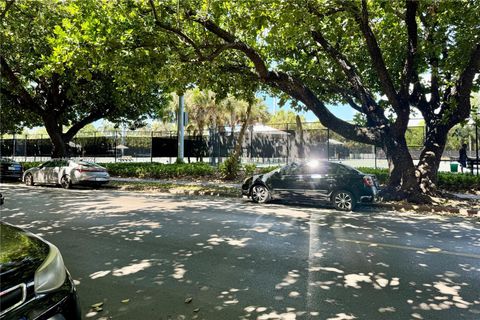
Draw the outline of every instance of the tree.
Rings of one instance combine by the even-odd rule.
[[[273,125],[294,125],[298,122],[296,122],[297,113],[291,110],[280,109],[273,114],[268,122],[268,124]],[[304,116],[300,116],[300,120],[305,123],[305,118]]]
[[[131,122],[138,125],[147,115],[154,117],[160,113],[167,99],[161,89],[155,69],[148,66],[163,64],[162,54],[148,51],[141,45],[148,40],[148,34],[133,35],[132,31],[139,14],[129,3],[117,4],[92,0],[63,2],[48,0],[44,1],[9,1],[2,10],[0,55],[1,71],[1,99],[2,131],[11,131],[23,126],[44,125],[54,146],[52,157],[61,157],[67,155],[67,144],[84,126],[102,118],[115,122]],[[121,13],[126,11],[130,13],[128,21]],[[118,13],[113,15],[114,9],[118,9]],[[64,133],[64,126],[68,128]]]
[[[381,147],[387,156],[390,172],[389,187],[385,194],[395,198],[406,198],[415,202],[429,202],[429,197],[421,196],[435,193],[436,176],[448,133],[452,127],[466,119],[471,111],[470,94],[479,85],[480,43],[478,18],[480,1],[467,1],[459,4],[451,1],[339,1],[301,0],[281,1],[271,0],[213,1],[189,0],[182,3],[148,0],[158,33],[167,35],[179,45],[182,64],[205,68],[204,76],[198,81],[212,80],[211,73],[234,75],[235,79],[243,78],[245,83],[255,83],[284,99],[291,98],[301,107],[311,110],[319,119],[322,124],[348,139]],[[426,122],[426,136],[418,165],[414,165],[405,137],[410,113],[416,109],[421,113]],[[345,103],[366,116],[366,125],[351,124],[334,116],[326,107],[327,103]],[[386,114],[394,115],[391,120]]]

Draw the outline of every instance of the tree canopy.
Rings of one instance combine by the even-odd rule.
[[[128,121],[140,123],[147,115],[153,117],[160,115],[168,99],[161,81],[157,76],[157,66],[165,64],[164,56],[154,50],[144,49],[143,44],[149,41],[148,31],[133,25],[141,20],[132,19],[139,13],[127,3],[116,3],[90,0],[82,1],[20,1],[9,1],[3,9],[0,50],[1,68],[1,100],[2,132],[11,131],[23,126],[44,125],[53,143],[56,157],[65,155],[65,144],[73,138],[78,131],[91,122],[104,118],[115,122]],[[159,47],[162,39],[156,34],[154,40]],[[121,14],[127,12],[131,15],[128,19]],[[112,14],[119,5],[119,14]],[[143,32],[134,34],[132,30],[143,30]],[[69,127],[64,133],[63,126]]]
[[[452,1],[366,1],[304,0],[281,1],[273,0],[211,1],[207,0],[163,1],[147,0],[159,34],[168,34],[181,49],[177,51],[179,59],[186,65],[206,68],[199,82],[210,80],[211,74],[231,75],[259,85],[263,89],[277,94],[283,99],[292,98],[298,107],[312,110],[323,125],[351,140],[376,145],[384,149],[389,161],[391,190],[413,198],[422,192],[431,193],[435,188],[436,174],[449,130],[469,116],[471,110],[470,93],[479,87],[480,46],[479,19],[480,5],[479,1],[465,1],[460,5]],[[426,136],[419,163],[415,166],[407,146],[405,136],[410,115],[415,108],[424,117],[427,129]],[[366,117],[365,125],[350,124],[334,116],[326,107],[327,103],[345,103]]]

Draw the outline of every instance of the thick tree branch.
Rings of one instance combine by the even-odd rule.
[[[162,29],[163,29],[174,34],[184,42],[193,48],[197,56],[201,59],[203,59],[203,56],[201,51],[195,41],[193,40],[180,30],[162,22],[159,17],[155,6],[153,0],[149,0],[149,2],[155,21],[155,25]]]
[[[380,84],[390,103],[397,112],[400,106],[400,105],[397,93],[385,64],[383,56],[375,36],[369,24],[369,15],[366,0],[362,0],[362,8],[360,13],[359,9],[353,4],[351,4],[354,17],[358,24],[363,34],[367,44],[367,48],[369,53],[375,70],[380,80]]]
[[[306,105],[318,118],[322,124],[348,139],[351,139],[362,143],[380,145],[380,138],[385,127],[381,126],[377,128],[367,128],[351,124],[338,118],[330,112],[323,102],[317,98],[313,92],[299,80],[291,76],[281,72],[269,72],[269,73],[266,83],[286,93],[295,99]]]
[[[347,58],[331,45],[323,36],[319,31],[312,31],[312,36],[316,42],[320,44],[323,49],[340,67],[353,87],[357,91],[362,103],[362,112],[366,114],[368,118],[378,124],[386,124],[388,121],[384,115],[383,111],[375,101],[371,93],[367,91],[354,65],[349,62]]]
[[[6,78],[9,81],[10,85],[17,94],[20,99],[22,103],[22,107],[36,113],[41,114],[43,113],[43,109],[36,103],[32,97],[24,87],[18,78],[10,67],[6,59],[0,54],[0,58],[1,76]]]
[[[64,141],[70,141],[78,132],[79,131],[88,124],[101,119],[105,117],[109,114],[112,113],[114,109],[116,108],[112,107],[105,110],[96,110],[91,112],[90,114],[74,124],[73,126],[69,128],[65,134],[63,134],[63,137]]]
[[[407,33],[408,35],[406,59],[404,65],[401,82],[400,96],[402,96],[402,99],[408,99],[409,90],[409,86],[411,82],[415,66],[415,61],[417,50],[418,39],[417,28],[416,15],[418,7],[418,1],[414,0],[406,0],[406,12],[405,21],[407,28]]]
[[[268,70],[266,65],[262,57],[251,47],[245,43],[240,41],[233,35],[227,31],[221,28],[212,21],[207,19],[205,20],[203,19],[193,18],[194,21],[201,24],[209,31],[222,39],[229,44],[231,49],[234,49],[243,52],[250,60],[254,65],[257,72],[261,80],[265,79],[268,74]]]
[[[476,43],[471,53],[468,64],[460,76],[456,84],[453,95],[455,99],[457,110],[454,115],[450,119],[449,124],[453,126],[457,123],[469,117],[471,109],[470,98],[473,82],[475,75],[479,73],[480,67],[480,43]]]

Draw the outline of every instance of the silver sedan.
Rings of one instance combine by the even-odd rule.
[[[37,167],[31,168],[25,171],[23,175],[23,180],[27,186],[32,186],[35,184],[52,184],[56,185],[60,184],[64,188],[68,189],[73,185],[80,184],[101,185],[109,182],[110,176],[105,168],[94,163],[81,160],[52,159],[52,160],[46,162]]]

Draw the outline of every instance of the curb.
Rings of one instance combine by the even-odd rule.
[[[473,217],[480,217],[480,209],[478,210],[471,209],[457,208],[446,206],[434,205],[436,206],[430,205],[419,205],[404,203],[406,204],[378,203],[373,205],[373,207],[399,211],[411,210],[416,212],[435,213],[445,213],[445,212],[453,214],[459,214],[464,216]]]
[[[457,208],[449,206],[433,205],[419,205],[407,203],[398,204],[392,203],[376,203],[369,205],[373,208],[397,211],[405,211],[410,210],[419,213],[440,213],[438,214],[447,213],[471,217],[480,217],[480,209],[473,209]],[[208,196],[234,198],[241,198],[242,196],[240,192],[231,192],[196,190],[181,190],[172,188],[172,189],[164,188],[166,189],[159,188],[157,191],[178,195],[195,196]],[[127,191],[143,191],[136,189],[130,189],[126,188]],[[117,186],[118,190],[122,190],[122,186]],[[185,186],[189,186],[187,185],[180,185],[180,187]]]

